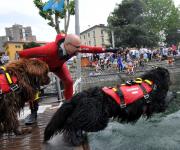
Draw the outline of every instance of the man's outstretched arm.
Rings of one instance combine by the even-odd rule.
[[[111,52],[115,53],[119,50],[121,49],[117,48],[106,48],[102,47],[90,46],[81,45],[80,48],[81,49],[77,52],[84,53],[104,53]]]

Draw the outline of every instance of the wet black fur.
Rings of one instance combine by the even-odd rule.
[[[147,104],[144,98],[140,99],[137,101],[129,105],[125,109],[121,109],[119,105],[110,97],[103,92],[101,87],[97,87],[91,88],[87,90],[77,94],[72,98],[70,102],[66,102],[59,108],[50,121],[47,126],[44,133],[44,141],[47,141],[55,134],[63,132],[64,138],[66,141],[72,145],[79,145],[83,144],[85,138],[85,134],[83,134],[83,131],[88,132],[96,132],[102,130],[106,127],[108,123],[110,118],[115,118],[120,122],[131,123],[135,123],[142,115],[148,118],[155,112],[163,112],[168,104],[165,99],[169,88],[170,80],[170,76],[168,70],[159,67],[148,72],[142,75],[142,79],[148,79],[154,82],[157,86],[156,90],[151,93],[151,103]]]

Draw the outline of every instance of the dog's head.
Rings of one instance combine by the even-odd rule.
[[[168,70],[164,68],[160,67],[153,69],[149,71],[142,76],[143,79],[147,79],[152,81],[154,85],[154,88],[152,94],[152,98],[151,103],[149,109],[149,113],[157,112],[161,112],[165,111],[166,108],[171,100],[168,97],[167,99],[167,95],[171,81],[170,80],[170,75]]]
[[[170,81],[170,75],[168,70],[164,68],[160,67],[158,67],[149,71],[145,74],[144,74],[142,78],[144,79],[148,79],[152,81],[153,81],[153,83],[157,85],[157,88],[162,89],[162,88],[168,90],[171,82]]]
[[[34,84],[38,86],[41,86],[49,84],[50,80],[49,76],[48,75],[49,70],[48,65],[44,62],[40,60],[36,59],[29,59],[28,62],[25,60],[26,64],[26,69],[25,69],[28,75],[31,80],[32,84]]]

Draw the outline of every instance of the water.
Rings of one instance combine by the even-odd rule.
[[[174,74],[172,69],[171,71],[172,75],[172,81],[173,85],[171,86],[171,90],[179,91],[177,97],[170,105],[166,112],[162,114],[157,114],[155,115],[149,120],[148,121],[142,118],[134,125],[128,124],[121,124],[114,121],[114,122],[109,123],[108,127],[104,130],[100,132],[96,133],[89,133],[89,142],[91,149],[92,150],[180,150],[180,91],[180,72]]]
[[[109,150],[107,149],[116,150],[120,150],[118,149],[125,150],[151,150],[149,149],[156,150],[179,150],[180,148],[180,111],[171,115],[165,116],[167,117],[160,118],[157,116],[150,121],[141,120],[139,121],[134,125],[127,124],[125,125],[120,124],[116,122],[111,122],[107,128],[105,130],[98,133],[94,133],[89,135],[90,143],[90,147],[94,150]]]

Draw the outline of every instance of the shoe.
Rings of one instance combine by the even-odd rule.
[[[37,111],[35,112],[36,111],[33,112],[26,117],[25,120],[25,125],[31,125],[37,122]]]
[[[39,106],[38,101],[34,101],[30,103],[31,114],[26,117],[25,120],[25,125],[31,125],[37,122],[37,114],[38,108]]]

